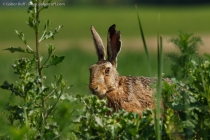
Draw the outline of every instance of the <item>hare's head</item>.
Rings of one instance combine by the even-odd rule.
[[[120,32],[115,30],[115,24],[110,27],[108,31],[107,44],[107,56],[108,54],[107,60],[105,57],[106,55],[103,43],[99,35],[96,31],[92,25],[91,27],[91,31],[93,38],[96,50],[98,57],[98,62],[90,67],[90,80],[89,87],[91,91],[95,94],[101,99],[105,96],[107,92],[111,91],[117,88],[119,81],[118,83],[119,76],[117,70],[116,71],[117,65],[117,56],[120,51],[121,47],[120,34]]]

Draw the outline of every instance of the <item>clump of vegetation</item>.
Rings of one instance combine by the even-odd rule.
[[[187,78],[188,74],[189,66],[191,66],[190,62],[193,60],[197,62],[198,61],[201,59],[198,54],[198,50],[201,45],[203,45],[203,43],[200,37],[196,36],[195,36],[192,34],[185,33],[181,32],[178,33],[180,34],[176,37],[170,39],[169,41],[177,48],[178,52],[179,53],[170,53],[166,54],[166,57],[171,60],[172,64],[171,69],[173,74],[171,75],[178,79],[182,79]]]
[[[107,139],[145,139],[149,138],[150,139],[154,139],[154,127],[151,122],[153,121],[152,114],[152,110],[147,109],[144,113],[142,118],[138,114],[124,111],[124,110],[108,115],[106,114],[113,109],[107,108],[106,105],[106,101],[105,99],[101,100],[98,100],[98,97],[91,95],[93,96],[80,96],[76,97],[84,104],[84,111],[81,115],[75,122],[76,123],[80,124],[79,129],[80,130],[75,131],[75,133],[78,139],[102,139],[100,138]]]
[[[180,33],[177,37],[170,40],[177,47],[181,54],[175,53],[171,53],[167,54],[167,57],[172,60],[173,63],[171,68],[173,75],[178,81],[176,81],[176,88],[172,88],[171,86],[168,86],[168,91],[164,93],[164,98],[165,96],[164,102],[168,105],[169,109],[166,113],[166,126],[169,125],[167,128],[173,128],[173,130],[169,129],[172,132],[176,132],[180,139],[186,138],[189,139],[209,139],[210,137],[207,131],[210,131],[210,126],[209,128],[210,121],[208,116],[210,115],[210,108],[209,103],[210,105],[209,94],[210,94],[209,87],[209,83],[210,79],[209,74],[210,67],[209,64],[210,62],[209,55],[205,54],[205,58],[198,56],[198,50],[199,46],[204,45],[200,37],[194,36],[191,34],[184,33]],[[174,93],[176,93],[176,96],[170,96]],[[179,129],[179,132],[174,131]],[[171,138],[174,136],[170,134]],[[171,115],[168,114],[170,111]],[[169,115],[167,118],[167,114]]]
[[[42,11],[43,10],[47,9],[49,4],[51,0],[46,1],[42,0],[32,0],[28,9],[29,16],[27,24],[34,31],[35,37],[35,44],[36,48],[32,48],[28,43],[23,32],[16,30],[16,33],[22,41],[26,47],[12,47],[5,49],[13,53],[19,52],[20,53],[28,54],[29,57],[23,57],[16,60],[12,66],[15,74],[19,76],[19,80],[15,83],[11,83],[6,80],[1,87],[2,89],[9,90],[11,93],[8,104],[6,105],[4,113],[8,119],[4,123],[8,126],[7,129],[12,131],[6,132],[1,138],[5,138],[9,136],[13,139],[51,139],[60,137],[62,128],[56,120],[57,116],[60,116],[59,111],[56,112],[56,108],[59,103],[60,102],[66,99],[68,100],[68,94],[65,92],[70,88],[67,84],[62,75],[55,75],[54,80],[49,86],[44,83],[47,77],[43,75],[43,70],[50,67],[55,66],[62,62],[64,60],[64,56],[58,56],[54,54],[55,46],[51,44],[46,45],[48,52],[47,56],[41,55],[39,50],[41,46],[41,42],[50,39],[54,39],[55,33],[56,35],[62,26],[59,26],[53,30],[49,28],[51,23],[48,19],[44,26],[44,31],[40,37],[40,22],[39,16]],[[41,6],[40,7],[40,3],[48,3],[48,4]]]
[[[209,139],[210,137],[209,133],[210,129],[210,121],[209,117],[210,113],[210,108],[209,103],[210,105],[209,94],[210,94],[209,89],[209,82],[210,78],[208,74],[210,69],[209,65],[210,61],[206,58],[200,63],[198,63],[193,60],[190,62],[192,66],[188,70],[189,74],[188,80],[183,80],[186,82],[180,81],[175,80],[175,84],[170,85],[165,84],[163,90],[163,100],[167,107],[165,111],[165,115],[166,121],[164,126],[168,135],[170,139],[177,137],[181,139]]]

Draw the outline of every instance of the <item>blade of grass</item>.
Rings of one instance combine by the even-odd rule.
[[[161,119],[161,112],[160,108],[161,100],[162,84],[162,38],[160,35],[159,39],[158,50],[158,77],[157,88],[156,103],[155,119],[155,126],[156,134],[156,138],[157,140],[161,140],[161,123],[160,125]]]
[[[143,44],[147,59],[148,63],[148,67],[150,75],[153,74],[151,72],[151,68],[149,55],[148,50],[146,43],[146,42],[143,31],[142,25],[140,19],[140,15],[139,17],[137,5],[135,5],[136,9],[137,17],[140,30],[140,33],[142,38]]]
[[[161,112],[160,108],[161,100],[162,84],[162,38],[163,37],[159,36],[159,27],[160,17],[160,13],[158,16],[158,23],[157,40],[157,48],[158,64],[158,78],[157,87],[156,102],[155,119],[155,128],[156,136],[156,140],[161,140],[161,123],[160,125],[161,120],[160,116]]]
[[[162,84],[162,37],[159,37],[159,28],[158,30],[157,39],[158,55],[158,76],[157,91],[156,98],[156,102],[155,119],[154,117],[155,122],[155,126],[156,138],[157,140],[161,140],[161,134],[160,115],[160,107]],[[148,63],[148,67],[150,75],[152,74],[151,72],[151,68],[149,55],[148,50],[146,43],[146,42],[143,31],[142,25],[140,20],[140,16],[139,16],[137,7],[136,5],[137,17],[139,26],[144,48],[146,55]],[[159,26],[159,15],[158,17],[158,28]],[[153,77],[152,79],[152,83],[154,83]]]

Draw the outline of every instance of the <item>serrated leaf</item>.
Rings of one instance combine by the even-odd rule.
[[[24,33],[21,31],[19,31],[15,30],[15,31],[19,38],[23,41],[26,46],[27,44]]]
[[[44,29],[45,31],[39,42],[43,41],[44,40],[50,39],[54,39],[54,35],[58,33],[58,31],[64,26],[59,25],[57,28],[56,27],[54,31],[50,29],[48,31],[47,29],[50,23],[49,21],[49,19],[45,25]]]
[[[4,50],[8,50],[12,53],[17,52],[21,52],[25,53],[25,50],[24,49],[20,47],[16,48],[10,47],[11,48],[2,49]]]
[[[3,49],[3,50],[7,50],[11,52],[12,53],[17,52],[26,53],[33,54],[35,53],[27,49],[26,50],[20,47],[16,48],[10,46],[10,48]]]
[[[51,59],[49,66],[53,66],[54,65],[55,66],[60,63],[62,62],[65,57],[66,56],[59,56],[53,55],[52,54]]]

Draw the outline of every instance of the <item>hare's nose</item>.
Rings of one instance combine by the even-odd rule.
[[[98,89],[98,87],[96,87],[95,86],[94,91],[97,91]]]
[[[98,86],[90,85],[90,90],[94,91],[92,92],[97,92],[98,90]]]

